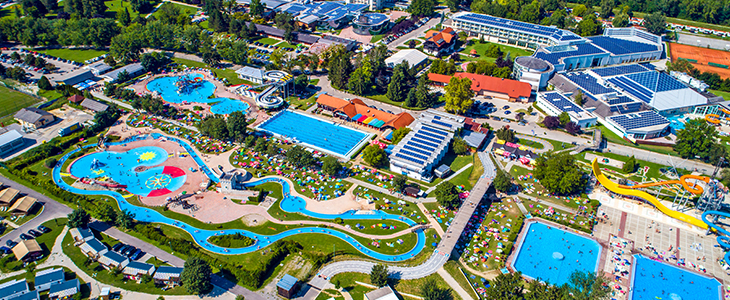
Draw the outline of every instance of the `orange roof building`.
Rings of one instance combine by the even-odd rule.
[[[472,83],[471,88],[477,95],[489,96],[500,99],[508,100],[512,102],[528,102],[532,92],[532,88],[529,83],[513,80],[471,73],[457,73],[453,76],[460,78],[466,78],[470,79]],[[444,86],[448,84],[452,76],[430,73],[429,72],[428,77],[435,85]]]
[[[423,51],[431,55],[438,56],[441,54],[447,54],[453,51],[454,43],[457,38],[457,35],[454,29],[447,27],[440,31],[436,30],[430,30],[425,34],[426,40],[423,46]]]
[[[383,130],[387,128],[399,129],[407,126],[415,120],[410,114],[403,112],[397,114],[393,114],[367,106],[361,99],[354,99],[350,101],[342,99],[325,94],[320,94],[317,100],[318,107],[333,112],[335,116],[345,117],[354,122],[366,125]]]

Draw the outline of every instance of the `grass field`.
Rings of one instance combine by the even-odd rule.
[[[191,67],[197,67],[209,69],[215,73],[218,78],[224,78],[228,80],[228,84],[233,85],[241,84],[246,82],[238,77],[234,70],[230,69],[219,69],[213,68],[209,66],[204,63],[185,59],[179,58],[173,58],[174,62],[185,65]]]
[[[64,48],[62,49],[56,49],[38,50],[38,52],[45,53],[49,55],[82,63],[87,60],[93,58],[97,57],[106,53],[106,51],[97,50],[93,49],[68,49]]]
[[[252,42],[257,42],[269,45],[275,45],[283,41],[277,39],[266,37],[261,37],[257,39],[253,39]]]
[[[0,85],[0,116],[6,116],[14,114],[21,109],[32,105],[41,101],[41,99],[33,97],[17,91],[8,88]]]
[[[474,40],[474,43],[470,46],[466,46],[465,49],[460,52],[466,56],[461,57],[467,61],[486,60],[492,62],[496,61],[496,58],[488,57],[485,54],[486,50],[490,47],[490,45],[496,43],[490,43],[488,42],[482,43],[478,40]],[[529,50],[500,44],[497,44],[505,55],[509,52],[509,57],[514,58],[520,56],[528,56],[532,55],[534,51]],[[476,49],[478,56],[473,58],[470,53],[472,49]]]
[[[138,13],[132,9],[131,3],[130,1],[116,0],[109,1],[104,2],[108,10],[104,13],[106,18],[112,18],[116,19],[117,13],[122,12],[126,7],[128,11],[132,20],[133,20],[137,17]],[[152,6],[156,5],[156,1],[152,1]]]
[[[168,5],[172,5],[176,7],[183,13],[186,15],[194,15],[199,9],[184,5],[174,3],[170,2],[167,2],[163,4],[163,6]],[[160,5],[160,9],[157,10],[151,15],[157,18],[162,8]]]
[[[717,90],[709,90],[709,91],[718,96],[720,96],[722,97],[726,100],[730,99],[730,92],[721,91]]]

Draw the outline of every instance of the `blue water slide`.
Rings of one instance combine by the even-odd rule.
[[[717,236],[717,241],[722,247],[726,249],[730,249],[730,232],[708,220],[708,215],[716,215],[722,217],[720,218],[725,218],[730,217],[730,213],[717,211],[705,211],[701,217],[702,221],[706,223],[711,228],[715,230],[722,235]],[[725,253],[724,259],[726,263],[730,265],[730,251]]]

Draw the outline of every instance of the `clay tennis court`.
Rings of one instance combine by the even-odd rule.
[[[710,65],[709,63],[713,63],[723,65],[730,66],[730,52],[726,51],[705,48],[686,45],[674,43],[670,43],[670,50],[672,61],[675,61],[680,58],[690,60],[691,64],[697,69],[704,72],[710,72],[719,74],[723,79],[730,78],[730,69],[723,68]],[[696,63],[691,60],[696,60]]]

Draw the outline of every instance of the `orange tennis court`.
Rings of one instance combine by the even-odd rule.
[[[697,69],[704,72],[710,72],[719,74],[722,79],[730,78],[730,52],[726,51],[705,48],[674,43],[670,43],[670,53],[673,62],[679,59],[687,60]]]

